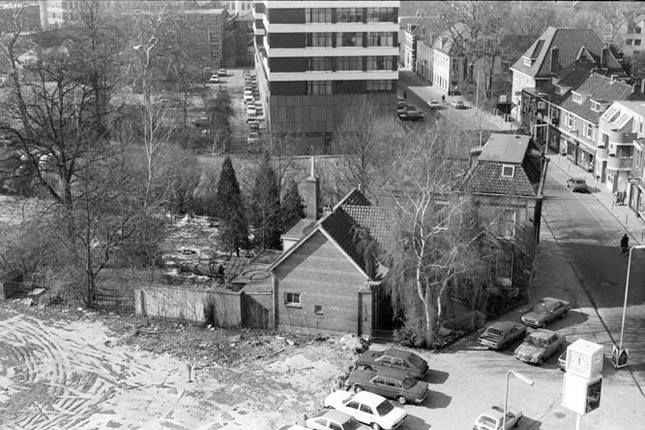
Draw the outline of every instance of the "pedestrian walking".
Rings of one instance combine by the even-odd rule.
[[[445,95],[442,94],[441,99],[442,99],[442,103],[445,104]]]
[[[622,253],[625,254],[628,252],[629,244],[629,239],[626,233],[622,238],[621,237],[620,244]]]
[[[403,93],[403,97],[406,101],[407,99],[407,92],[404,91]]]

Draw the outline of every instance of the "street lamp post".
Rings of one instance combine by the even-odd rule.
[[[502,430],[506,430],[506,420],[508,408],[509,386],[510,375],[512,374],[518,379],[531,387],[534,383],[533,380],[525,376],[520,373],[513,370],[509,370],[506,375],[505,398],[504,404],[503,419],[503,423]]]
[[[623,350],[622,349],[623,345],[624,325],[625,327],[626,308],[627,304],[629,287],[632,252],[636,249],[645,249],[645,245],[639,245],[635,246],[632,246],[629,251],[628,266],[627,265],[626,281],[624,301],[622,316],[621,329],[619,345],[619,349]]]

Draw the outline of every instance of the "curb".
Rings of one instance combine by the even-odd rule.
[[[637,239],[635,234],[631,232],[627,225],[624,224],[618,216],[614,213],[613,208],[608,207],[602,200],[595,195],[595,193],[591,193],[592,197],[605,208],[618,223],[629,235],[634,243],[639,244],[642,242]],[[569,172],[567,171],[556,163],[549,162],[550,166],[554,166],[564,173],[570,176]],[[644,227],[645,229],[645,221],[642,220],[642,218],[639,218]]]

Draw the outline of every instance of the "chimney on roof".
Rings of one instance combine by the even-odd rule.
[[[310,176],[305,179],[304,194],[304,200],[305,206],[304,210],[306,218],[315,220],[318,219],[319,207],[319,181],[315,174],[315,157],[312,156],[310,160]]]
[[[550,73],[553,74],[557,74],[560,68],[559,59],[559,50],[556,46],[551,49],[550,66]]]
[[[602,67],[606,67],[608,65],[609,51],[609,46],[606,45],[602,47],[600,59],[600,64]]]

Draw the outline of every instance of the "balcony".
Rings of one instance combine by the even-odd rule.
[[[596,160],[601,161],[606,161],[608,158],[608,150],[607,148],[599,147],[596,150],[596,154],[595,156]]]
[[[633,157],[617,157],[610,154],[607,158],[607,169],[618,171],[630,171],[633,163]]]

